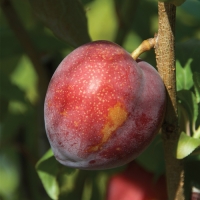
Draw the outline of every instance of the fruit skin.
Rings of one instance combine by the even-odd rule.
[[[116,174],[110,178],[108,182],[107,189],[106,200],[167,200],[167,190],[166,181],[164,176],[159,177],[159,179],[154,178],[154,174],[148,171],[141,166],[135,162],[131,162],[128,166],[126,170],[122,173]]]
[[[52,149],[57,160],[64,165],[71,167],[83,169],[103,169],[112,168],[123,165],[131,161],[139,155],[150,143],[160,128],[162,123],[165,111],[166,95],[163,83],[158,73],[152,66],[145,62],[140,60],[137,62],[121,47],[116,44],[106,41],[98,41],[86,44],[76,49],[67,56],[62,61],[55,72],[49,84],[45,99],[44,112],[46,132]]]

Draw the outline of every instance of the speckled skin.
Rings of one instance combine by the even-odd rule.
[[[111,168],[123,165],[131,161],[141,153],[149,144],[161,126],[164,114],[166,97],[164,85],[157,71],[150,65],[143,61],[136,62],[123,48],[113,43],[106,41],[96,41],[82,46],[76,49],[67,56],[63,60],[55,72],[50,82],[46,96],[44,108],[45,124],[47,135],[56,159],[64,165],[76,168],[85,169],[102,169]]]

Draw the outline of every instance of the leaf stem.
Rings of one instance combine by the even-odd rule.
[[[179,129],[178,118],[177,96],[176,93],[176,80],[175,57],[175,35],[174,37],[175,30],[175,26],[176,8],[173,4],[160,2],[158,4],[158,21],[159,25],[158,30],[158,39],[155,48],[157,67],[166,87],[167,93],[167,105],[166,114],[162,128],[162,132],[164,149],[166,166],[166,171],[168,191],[168,196],[169,200],[181,200],[185,199],[184,194],[184,189],[183,187],[184,183],[184,179],[183,160],[179,160],[175,158],[175,151],[178,141],[180,133]]]

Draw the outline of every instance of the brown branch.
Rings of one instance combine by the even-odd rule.
[[[175,152],[176,146],[179,138],[180,130],[179,132],[178,117],[177,105],[176,92],[176,81],[175,58],[175,35],[175,27],[176,7],[171,4],[158,2],[158,21],[159,25],[158,32],[158,38],[156,46],[155,45],[156,58],[158,70],[163,80],[166,87],[167,93],[167,105],[166,114],[163,125],[162,130],[163,141],[164,147],[166,167],[167,182],[168,188],[168,192],[169,200],[181,200],[185,199],[183,186],[184,182],[184,176],[183,165],[182,161],[175,158]]]
[[[38,86],[39,84],[39,91],[43,99],[44,94],[45,94],[48,83],[48,80],[47,75],[41,62],[41,60],[36,48],[29,37],[20,20],[19,17],[10,1],[11,0],[1,0],[0,2],[2,10],[12,30],[23,48],[25,52],[28,56],[31,61],[36,72],[38,76],[39,81]]]

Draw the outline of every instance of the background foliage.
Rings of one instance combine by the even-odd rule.
[[[124,170],[124,166],[116,169],[95,171],[86,171],[71,169],[60,165],[52,155],[46,135],[43,120],[43,108],[44,92],[48,82],[56,68],[63,58],[76,47],[88,41],[101,39],[113,41],[124,47],[127,51],[131,52],[145,39],[152,37],[158,29],[157,8],[157,1],[143,0],[84,0],[80,1],[70,0],[66,1],[62,0],[21,0],[15,1],[2,0],[0,14],[0,109],[0,199],[4,200],[47,199],[67,199],[80,200],[105,199],[107,181],[111,175]],[[176,37],[177,87],[179,104],[181,137],[177,149],[177,159],[185,158],[187,196],[192,186],[200,187],[200,157],[199,153],[200,137],[200,117],[199,113],[200,107],[200,20],[200,0],[186,0],[184,4],[177,8]],[[161,138],[159,134],[150,146],[136,161],[152,172],[157,176],[165,172]],[[10,26],[4,10],[6,5],[12,5],[21,23],[26,35]],[[31,51],[37,54],[44,71],[37,70],[27,51],[17,36],[16,31],[25,38],[29,36],[31,43],[26,43]],[[141,57],[156,67],[154,51],[144,53]],[[15,22],[15,17],[11,15],[11,21]]]

